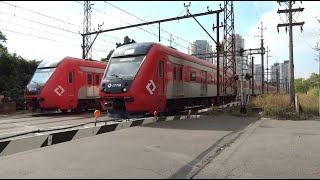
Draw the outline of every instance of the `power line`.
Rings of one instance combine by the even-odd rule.
[[[75,34],[79,34],[80,33],[72,32],[72,31],[61,28],[54,26],[46,24],[36,21],[35,21],[21,17],[7,13],[3,12],[0,12],[0,13],[15,17],[29,21],[43,25],[57,29],[65,31],[71,33]]]
[[[59,34],[47,31],[46,31],[39,29],[34,28],[22,25],[10,22],[2,20],[0,20],[0,21],[10,24],[26,28],[31,29],[42,32],[50,34],[59,36],[69,39],[79,41],[81,40],[80,37],[79,35],[79,39],[74,38],[67,36],[66,36]],[[101,41],[105,43],[109,43],[110,44],[115,45],[115,43],[112,43],[104,40],[98,39],[97,40],[97,41]],[[97,45],[104,46],[112,49],[112,47],[104,45],[97,43],[95,44]]]
[[[122,40],[123,40],[123,39],[108,35],[102,34],[101,35],[110,37],[115,39]],[[106,13],[97,9],[92,7],[91,9],[95,10],[103,14],[107,14]],[[130,25],[131,25],[131,24],[127,22],[120,19],[121,21],[126,23]],[[78,1],[75,1],[78,3],[82,5],[84,5],[84,4]],[[136,27],[142,30],[145,30],[142,28]],[[156,36],[158,36],[153,33],[150,34],[154,35]],[[151,32],[147,32],[149,33]]]
[[[20,7],[12,4],[1,1],[3,3],[13,6],[17,8],[20,8],[24,10],[29,11],[33,13],[47,17],[58,21],[78,27],[80,27],[80,26],[55,18],[42,14],[37,12]],[[51,34],[53,34],[57,35],[62,36],[69,39],[74,39],[72,38],[58,34],[57,34],[50,32],[45,31],[34,28],[29,27],[13,23],[1,20],[0,21],[1,21],[12,24],[23,27],[35,30],[40,31]],[[53,28],[57,28],[56,27],[55,27],[38,22],[32,21],[34,20],[28,20],[32,22],[33,22],[48,26]],[[27,19],[13,15],[3,12],[1,12],[7,15],[13,16],[19,18],[21,18],[27,20],[29,19]],[[103,35],[106,36],[111,37],[115,39],[121,40],[123,39],[118,38],[108,35]],[[97,39],[100,41],[107,42],[104,40],[103,40]],[[115,45],[115,43],[106,42],[109,43]],[[72,32],[73,33],[78,35],[78,33]],[[68,32],[70,31],[68,30],[63,30]],[[58,29],[62,30],[63,29],[59,28]]]
[[[123,10],[112,4],[108,2],[104,1],[106,3],[116,8],[120,9],[120,10],[125,12],[130,15],[142,21],[147,22],[142,19],[128,12]],[[156,35],[149,26],[148,24],[149,29],[151,30],[154,35]]]
[[[147,22],[140,18],[139,18],[116,6],[109,3],[107,3],[119,9],[124,12],[137,18],[145,22]],[[140,27],[136,27],[150,34],[154,35],[158,37],[158,36],[151,32],[144,29]],[[175,44],[188,50],[189,48],[188,48],[177,43],[173,42]],[[106,13],[99,10],[95,8],[90,8],[104,14],[106,14]],[[190,42],[183,39],[177,36],[175,36],[179,39],[184,40],[184,41],[189,43],[191,44]],[[126,23],[130,25],[132,25],[132,24],[120,19],[119,20]],[[168,41],[170,40],[160,36],[160,38]],[[78,1],[75,1],[78,3],[82,5],[84,4]],[[162,31],[170,34],[170,33],[162,29],[161,29]],[[190,51],[192,51],[194,54],[194,50],[193,52],[190,48]],[[200,48],[202,49],[201,46]]]
[[[146,22],[146,21],[134,15],[133,15],[130,13],[112,4],[105,1],[103,2],[107,3],[112,6],[130,15],[144,22]],[[184,42],[190,43],[190,42],[185,40],[171,33],[160,28],[160,30],[169,34],[171,34],[177,37],[178,38],[180,38],[180,39],[186,41]],[[157,28],[159,28],[157,26],[153,25],[151,26],[153,26]],[[128,24],[130,24],[129,22]]]
[[[48,33],[54,35],[60,36],[66,38],[76,40],[75,38],[72,38],[68,36],[66,36],[59,34],[46,31],[30,27],[14,23],[6,21],[0,19],[0,21],[10,24],[26,28],[31,29],[42,32]]]
[[[104,2],[126,13],[144,22],[146,22],[146,21],[126,11],[112,4],[105,1]],[[167,32],[165,33],[171,34],[177,38],[182,40],[190,44],[194,44],[177,36],[171,33],[160,28],[160,30],[163,32]],[[131,25],[131,24],[120,19],[122,21],[130,25]],[[153,25],[151,26],[153,26],[157,28],[158,28],[157,26]],[[196,45],[194,45],[200,48],[201,50],[202,48]],[[187,49],[189,49],[183,46],[181,46]],[[100,10],[99,12],[101,12]],[[177,44],[176,42],[175,44]]]
[[[36,14],[49,18],[53,19],[57,21],[58,21],[71,25],[78,27],[81,27],[79,26],[68,22],[55,18],[54,18],[50,16],[39,13],[34,11],[23,8],[12,4],[6,2],[0,1],[1,2],[11,6],[15,6],[14,7],[22,9],[26,11],[32,12],[32,13]]]
[[[73,44],[60,41],[59,41],[52,39],[47,38],[33,35],[19,32],[6,29],[2,29],[2,27],[0,30],[5,31],[12,32],[14,33],[23,35],[37,38],[46,40],[55,42],[59,43],[68,44],[70,46],[79,47],[79,45],[77,45]],[[92,49],[94,50],[109,53],[107,52],[102,50],[96,49]]]

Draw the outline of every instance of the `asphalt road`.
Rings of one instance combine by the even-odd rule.
[[[190,177],[211,159],[209,158],[215,156],[223,146],[239,136],[239,131],[254,122],[257,118],[241,118],[226,116],[215,117],[210,116],[205,118],[167,121],[130,128],[68,142],[46,147],[23,152],[6,156],[0,157],[0,177],[5,178],[186,178]]]
[[[0,158],[0,178],[113,178],[117,179],[128,178],[159,178],[163,179],[214,178],[270,178],[274,179],[283,178],[320,178],[319,134],[320,124],[319,120],[307,121],[292,121],[276,120],[253,117],[213,116],[207,116],[197,119],[187,119],[162,122],[129,128],[81,139],[1,157]]]

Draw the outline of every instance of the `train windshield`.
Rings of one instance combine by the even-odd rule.
[[[106,74],[104,78],[107,79],[114,79],[118,78],[123,79],[133,79],[137,73],[137,72],[145,57],[145,55],[141,56],[131,57],[117,57],[111,58]]]
[[[34,74],[30,82],[30,83],[34,83],[38,85],[44,85],[48,80],[51,76],[55,70],[57,68],[47,68],[43,69],[37,69]]]

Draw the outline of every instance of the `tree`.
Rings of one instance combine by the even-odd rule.
[[[123,42],[124,43],[117,42],[116,44],[116,48],[117,48],[124,45],[134,43],[135,43],[137,42],[133,39],[131,39],[127,36],[125,36]],[[110,50],[110,51],[106,58],[102,58],[101,61],[103,61],[108,62],[111,57],[111,56],[114,51],[114,49]]]
[[[7,47],[3,46],[1,42],[6,42],[7,38],[3,35],[1,31],[0,32],[0,94],[6,97],[11,97],[16,103],[16,109],[24,109],[24,90],[31,78],[38,65],[41,62],[34,60],[29,61],[23,58],[15,53],[11,54],[8,52]]]

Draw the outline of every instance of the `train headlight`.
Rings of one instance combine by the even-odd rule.
[[[126,92],[128,90],[125,88],[123,88],[123,91]]]

